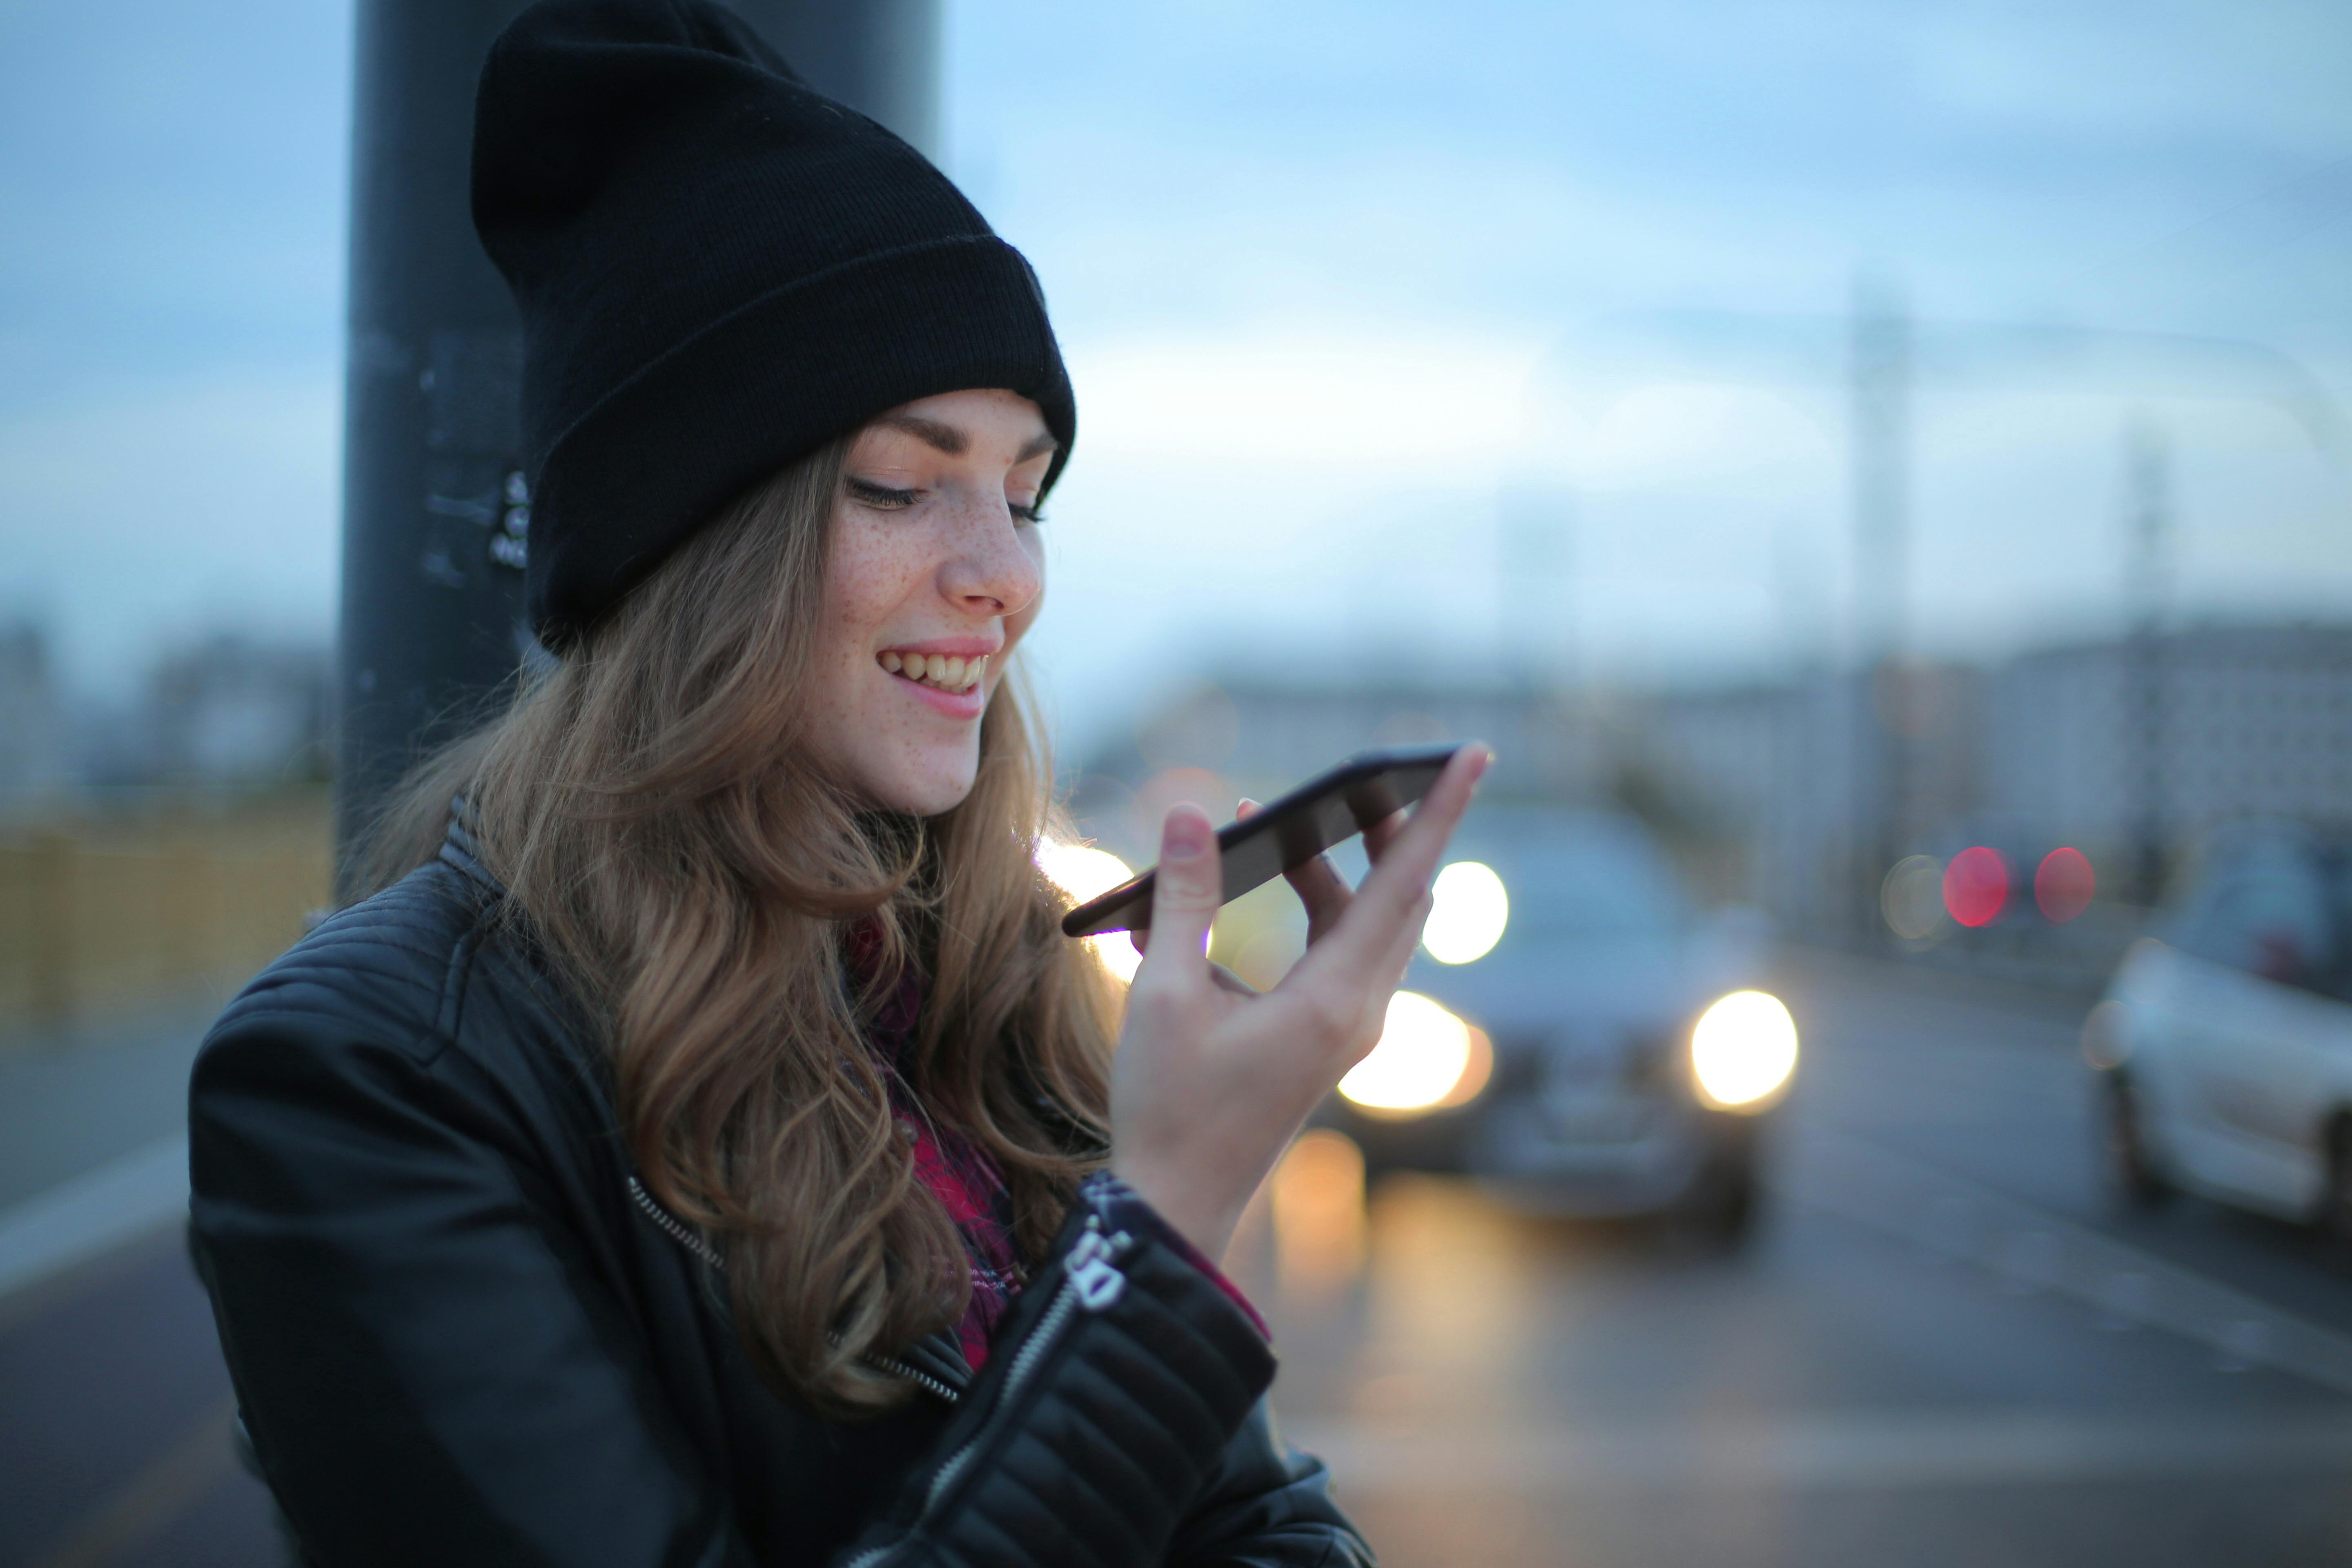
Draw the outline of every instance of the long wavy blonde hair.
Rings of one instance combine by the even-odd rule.
[[[1050,769],[1011,670],[985,710],[976,784],[951,813],[922,822],[872,811],[803,755],[801,693],[814,659],[845,440],[782,471],[697,533],[554,668],[523,679],[504,714],[415,769],[382,819],[358,891],[382,886],[432,857],[455,795],[470,803],[488,865],[507,889],[502,914],[579,999],[612,1066],[622,1131],[649,1188],[722,1246],[737,1324],[756,1363],[786,1391],[824,1414],[852,1416],[890,1408],[908,1391],[866,1360],[954,1321],[969,1300],[969,1270],[955,1224],[916,1173],[889,1107],[885,1071],[860,1030],[911,968],[925,989],[906,1079],[929,1115],[976,1140],[1008,1177],[1022,1250],[1039,1256],[1107,1142],[1107,1063],[1117,1008],[1114,982],[1056,926],[1067,900],[1038,873],[1034,852],[1050,816]],[[866,921],[868,960],[850,963],[848,929]]]

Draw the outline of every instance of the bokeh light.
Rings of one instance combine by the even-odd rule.
[[[1286,927],[1258,931],[1248,938],[1232,962],[1231,968],[1244,982],[1260,992],[1270,991],[1279,984],[1303,952],[1303,938]]]
[[[1915,855],[1899,861],[1889,872],[1882,887],[1882,914],[1890,930],[1906,942],[1928,942],[1942,929],[1948,917],[1943,897],[1944,864],[1932,856]]]
[[[1943,902],[1951,918],[1964,927],[1977,928],[1988,925],[2000,917],[2009,901],[2012,880],[2008,861],[1996,849],[1978,845],[1956,854],[1945,870],[1942,882]]]
[[[1467,1030],[1469,1054],[1465,1066],[1454,1085],[1432,1109],[1450,1109],[1468,1103],[1484,1091],[1492,1077],[1495,1064],[1495,1054],[1491,1037],[1482,1029],[1471,1025]]]
[[[2072,847],[2059,847],[2043,858],[2034,875],[2034,893],[2038,909],[2052,922],[2063,923],[2081,916],[2092,902],[2096,887],[2093,867],[2085,856]]]
[[[1761,991],[1744,990],[1723,996],[1706,1010],[1692,1032],[1692,1066],[1703,1096],[1719,1109],[1758,1110],[1780,1090],[1792,1076],[1799,1054],[1798,1032],[1791,1016],[1780,1000]]]
[[[1470,1066],[1474,1048],[1466,1023],[1433,1000],[1415,993],[1399,991],[1390,1001],[1380,1042],[1341,1080],[1339,1092],[1356,1105],[1374,1112],[1412,1113],[1435,1108],[1449,1096]]]
[[[1120,858],[1096,847],[1043,838],[1036,851],[1036,861],[1046,878],[1076,903],[1083,903],[1128,881],[1134,874]],[[1130,982],[1141,962],[1141,954],[1126,932],[1112,932],[1084,939],[1108,971],[1122,982]]]
[[[1508,921],[1509,899],[1502,879],[1490,867],[1477,861],[1458,861],[1443,868],[1432,885],[1433,906],[1423,933],[1423,945],[1433,959],[1447,964],[1465,964],[1486,955],[1501,938]]]
[[[1318,1128],[1302,1132],[1281,1159],[1270,1179],[1268,1191],[1280,1284],[1285,1292],[1317,1295],[1353,1279],[1364,1263],[1367,1240],[1365,1161],[1355,1142],[1336,1130]]]

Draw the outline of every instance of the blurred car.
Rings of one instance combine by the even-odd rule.
[[[2320,1226],[2352,1243],[2352,846],[2289,824],[2245,824],[2216,837],[2177,887],[2151,935],[2127,952],[2084,1028],[2083,1051],[2097,1076],[2101,1156],[2112,1190],[2127,1201],[2147,1205],[2181,1189],[2246,1209]]]
[[[1796,1033],[1779,1001],[1749,988],[1762,972],[1765,931],[1756,916],[1697,917],[1664,855],[1638,821],[1607,814],[1483,806],[1464,826],[1436,886],[1436,906],[1379,1049],[1348,1078],[1319,1118],[1359,1142],[1370,1168],[1469,1173],[1514,1205],[1564,1216],[1691,1216],[1726,1237],[1743,1232],[1754,1210],[1760,1132],[1795,1069]]]

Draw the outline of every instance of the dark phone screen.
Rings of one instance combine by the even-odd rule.
[[[1229,901],[1372,826],[1423,796],[1460,744],[1451,742],[1360,752],[1264,807],[1251,817],[1218,829],[1224,900]],[[1156,868],[1068,913],[1062,921],[1066,936],[1077,937],[1149,927]]]

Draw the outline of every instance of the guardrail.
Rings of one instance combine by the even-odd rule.
[[[212,989],[224,996],[300,936],[309,912],[328,903],[331,880],[329,820],[324,793],[257,802],[225,813],[121,822],[66,819],[0,835],[0,1039],[56,1030],[163,998]]]

